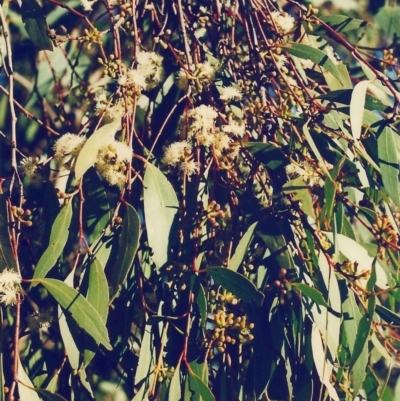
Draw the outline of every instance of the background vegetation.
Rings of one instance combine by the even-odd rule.
[[[1,309],[0,400],[204,400],[394,400],[399,390],[398,372],[400,347],[399,326],[399,156],[398,107],[400,8],[394,2],[357,2],[358,9],[348,9],[352,2],[327,2],[318,9],[308,2],[260,0],[64,0],[3,1],[0,7],[0,94],[0,295]]]

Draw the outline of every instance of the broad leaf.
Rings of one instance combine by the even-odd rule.
[[[320,333],[316,325],[313,325],[311,341],[312,342],[312,346],[314,361],[318,375],[322,384],[325,386],[331,399],[335,401],[340,401],[337,393],[330,381],[332,370],[333,372],[333,367],[331,363],[328,358],[322,357],[326,354],[324,348]]]
[[[119,288],[125,281],[132,265],[139,245],[140,222],[139,217],[135,209],[129,204],[125,204],[125,212],[122,225],[122,231],[119,240],[117,259],[115,264],[112,268],[110,280],[111,290],[111,300],[117,295]]]
[[[62,208],[55,220],[52,227],[49,244],[39,261],[35,269],[33,279],[41,278],[46,276],[56,263],[62,252],[67,242],[69,234],[69,228],[72,217],[72,199],[70,199]],[[31,287],[35,286],[37,282],[33,281]]]
[[[356,141],[360,138],[365,104],[367,90],[369,85],[370,85],[371,81],[361,81],[355,85],[351,98],[350,107],[350,118],[351,126],[353,137]]]
[[[229,269],[217,267],[211,267],[206,270],[212,277],[216,283],[220,285],[224,288],[244,301],[248,302],[253,301],[260,305],[264,298],[264,294],[257,289],[252,282],[242,275]]]
[[[87,141],[86,141],[77,158],[75,166],[75,175],[76,179],[80,179],[85,173],[89,168],[95,165],[97,159],[98,151],[106,144],[113,140],[117,131],[121,128],[121,121],[117,119],[103,126],[94,132]]]
[[[378,138],[378,155],[383,184],[386,191],[394,203],[398,206],[400,206],[399,181],[399,165],[398,152],[396,148],[396,144],[394,138],[395,133],[388,127],[384,127]]]
[[[174,237],[174,229],[173,225],[177,214],[179,203],[175,191],[163,173],[156,167],[148,163],[146,169],[144,180],[144,208],[146,227],[149,244],[153,251],[153,260],[156,265],[157,269],[164,265],[168,260],[170,248]]]
[[[19,355],[17,354],[16,358],[18,363],[17,372],[18,386],[19,398],[21,401],[41,401],[37,393],[34,389],[34,385],[26,373],[22,365]]]
[[[7,219],[8,214],[7,209],[7,198],[5,194],[0,194],[0,272],[7,268],[12,270],[17,271],[17,267],[16,263],[12,249],[10,239],[10,234],[8,228],[9,227]]]
[[[47,34],[48,28],[47,22],[42,7],[34,0],[22,0],[21,9],[21,15],[27,32],[29,37],[37,48],[39,50],[53,50],[53,44]]]
[[[300,202],[300,209],[311,218],[315,219],[315,215],[313,207],[311,194],[308,186],[306,185],[301,177],[299,177],[289,181],[283,185],[282,190],[283,193],[293,193],[294,195],[292,199]]]
[[[313,47],[306,45],[298,43],[286,43],[283,45],[281,45],[281,48],[290,54],[297,57],[304,59],[310,60],[314,63],[324,68],[330,72],[340,81],[340,74],[336,66],[332,60],[322,51]]]
[[[234,271],[238,270],[244,258],[247,251],[249,245],[252,239],[258,222],[251,225],[241,239],[236,249],[234,254],[230,260],[227,268]]]
[[[88,238],[89,244],[92,244],[101,234],[109,222],[111,217],[110,212],[110,207],[107,196],[103,184],[94,168],[90,168],[86,173],[84,177],[82,186],[84,201],[83,205],[84,223],[85,232]]]
[[[51,279],[37,279],[36,282],[41,283],[63,308],[68,310],[77,323],[96,341],[103,345],[106,349],[111,349],[111,346],[109,342],[107,330],[101,318],[98,313],[88,301],[77,291],[59,280]]]

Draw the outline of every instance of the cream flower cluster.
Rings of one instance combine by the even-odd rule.
[[[21,292],[21,277],[16,271],[9,269],[4,269],[0,274],[0,303],[1,303],[7,306],[10,305],[14,305],[17,301],[17,294]]]
[[[67,133],[60,137],[55,143],[53,147],[55,160],[60,164],[62,164],[66,169],[71,170],[78,155],[86,141],[86,137],[75,135],[76,134]]]
[[[315,168],[314,166],[307,162],[303,162],[299,164],[292,163],[288,165],[285,169],[287,174],[290,178],[294,178],[301,177],[305,183],[311,187],[317,186],[319,187],[323,187],[325,182],[323,178],[323,174],[321,169],[319,167]],[[332,165],[326,162],[324,162],[327,169],[332,169]]]
[[[218,113],[213,107],[205,105],[201,105],[190,110],[181,120],[180,132],[182,137],[186,136],[187,140],[172,143],[164,152],[163,162],[171,166],[176,166],[188,176],[197,173],[199,169],[198,165],[193,159],[193,147],[198,146],[204,147],[211,152],[215,158],[220,159],[226,156],[233,159],[237,156],[238,150],[234,138],[242,137],[245,132],[245,126],[232,119],[228,120],[228,124],[217,126]]]
[[[191,83],[194,93],[201,91],[203,85],[208,84],[214,79],[215,75],[215,68],[212,64],[208,62],[199,63],[194,66],[191,66],[191,68],[181,68],[178,72],[176,76],[176,83],[179,88],[186,91]]]
[[[38,166],[39,160],[37,157],[28,157],[20,161],[19,170],[26,179],[28,185],[38,188],[42,185],[44,178],[40,171]]]
[[[98,152],[95,167],[98,172],[110,185],[114,185],[120,188],[124,186],[126,178],[126,164],[132,160],[132,149],[126,144],[116,140],[114,140],[109,143],[102,146]]]
[[[282,14],[278,11],[275,11],[271,13],[271,15],[272,19],[276,26],[280,34],[287,34],[292,31],[295,25],[295,19],[288,14]]]
[[[150,52],[142,51],[138,53],[136,60],[137,64],[136,68],[132,68],[128,69],[119,76],[117,81],[120,86],[124,88],[128,96],[135,94],[139,94],[144,90],[149,90],[156,87],[164,80],[165,74],[163,63],[163,57],[155,52]]]

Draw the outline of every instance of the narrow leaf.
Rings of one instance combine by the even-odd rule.
[[[87,236],[89,244],[92,244],[102,233],[111,218],[110,211],[110,207],[106,193],[102,182],[94,168],[90,168],[86,173],[84,177],[82,186],[85,202],[83,203],[84,225],[85,232]]]
[[[10,239],[10,235],[8,229],[8,223],[7,218],[8,214],[7,209],[7,198],[5,194],[0,194],[0,272],[7,268],[12,270],[17,271],[16,263],[12,249]]]
[[[216,283],[220,285],[227,290],[241,299],[246,302],[253,301],[260,305],[262,304],[264,298],[264,294],[257,289],[252,282],[242,275],[229,269],[217,267],[211,267],[206,270],[212,277]]]
[[[21,15],[27,32],[29,37],[37,48],[40,50],[53,50],[53,45],[50,39],[47,34],[48,29],[48,25],[42,7],[34,0],[22,0],[21,9]]]
[[[323,295],[316,289],[306,284],[302,283],[292,283],[291,285],[297,290],[302,292],[302,294],[313,300],[316,304],[323,306],[329,309],[330,309],[330,307],[323,297]]]
[[[17,372],[19,400],[24,401],[41,401],[37,393],[34,389],[34,385],[26,373],[22,365],[19,355],[17,353],[18,373]]]
[[[366,97],[367,89],[371,82],[372,81],[362,81],[356,84],[353,90],[351,98],[350,107],[350,118],[351,126],[353,137],[356,141],[360,138],[361,134],[362,123],[364,114],[364,109]]]
[[[158,269],[167,262],[172,238],[174,238],[173,231],[173,225],[178,209],[179,203],[175,191],[163,173],[156,167],[148,163],[146,169],[144,180],[144,208],[146,227],[149,244],[153,251],[153,260]]]
[[[110,279],[111,291],[111,300],[118,294],[119,288],[125,281],[132,265],[139,245],[140,222],[139,217],[135,209],[129,204],[125,204],[125,213],[123,218],[122,231],[119,240],[117,259],[115,265],[112,270]]]
[[[155,361],[155,349],[153,345],[153,334],[152,330],[153,326],[149,325],[145,325],[144,332],[142,338],[140,350],[139,360],[136,371],[135,378],[135,386],[144,379],[146,379],[150,375],[153,370],[154,365]]]
[[[331,179],[329,172],[323,159],[311,135],[308,126],[308,122],[305,122],[307,123],[303,125],[303,133],[311,149],[315,155],[319,163],[319,167],[324,171],[327,176]]]
[[[189,370],[191,389],[201,397],[203,401],[215,401],[215,399],[211,391],[207,385],[203,382],[201,378],[196,375],[192,370]]]
[[[68,310],[77,323],[90,335],[98,342],[108,349],[112,348],[109,342],[107,330],[101,318],[98,313],[88,301],[77,291],[61,281],[53,279],[37,279],[36,281],[42,284],[63,308]]]
[[[80,179],[84,175],[86,171],[96,163],[98,152],[100,148],[114,139],[116,132],[120,129],[121,125],[121,121],[117,119],[103,126],[94,132],[90,137],[85,143],[77,158],[75,166],[75,175],[76,179]]]
[[[394,138],[395,133],[388,127],[384,127],[378,138],[378,154],[379,162],[384,188],[394,203],[398,206],[400,206],[399,184],[399,163],[396,145]]]
[[[340,81],[340,74],[336,66],[330,58],[322,51],[314,48],[310,46],[298,43],[286,43],[281,46],[285,51],[294,56],[304,59],[310,60],[314,63],[324,68],[330,72]]]
[[[322,340],[321,335],[316,325],[313,325],[311,340],[314,361],[318,375],[322,384],[325,386],[331,399],[335,401],[339,401],[339,398],[335,388],[333,386],[330,381],[331,374],[333,369],[331,362],[326,358],[324,357],[325,353]]]
[[[181,360],[180,358],[176,367],[172,378],[171,381],[168,392],[168,399],[171,400],[180,400],[181,398],[182,393],[181,388],[181,380],[180,378],[181,374],[180,370]]]
[[[56,394],[44,389],[36,389],[36,392],[39,394],[43,401],[67,401],[65,398],[57,394]]]
[[[33,279],[44,278],[56,263],[64,248],[69,236],[69,228],[72,217],[72,200],[70,199],[62,208],[55,220],[52,227],[49,243],[49,245],[38,262],[34,272]],[[33,281],[30,287],[34,287],[37,283]]]
[[[283,185],[282,190],[283,193],[294,193],[293,200],[296,201],[300,201],[300,209],[307,215],[314,219],[315,219],[315,215],[310,191],[307,185],[306,185],[301,177],[299,177],[289,181]]]
[[[258,223],[259,222],[255,222],[248,228],[246,232],[241,239],[236,249],[234,254],[229,262],[228,269],[235,271],[238,270],[243,260],[249,245],[253,237],[255,229]]]

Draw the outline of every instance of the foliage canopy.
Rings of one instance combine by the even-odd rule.
[[[400,8],[391,2],[377,10],[339,11],[332,4],[318,10],[306,2],[261,0],[96,0],[92,1],[24,0],[13,2],[6,0],[0,6],[1,38],[0,113],[0,296],[1,308],[0,400],[109,400],[242,400],[394,400],[400,348],[398,329],[400,223],[398,106],[400,101],[398,61]]]

